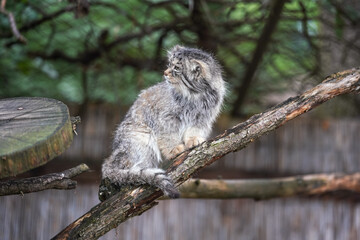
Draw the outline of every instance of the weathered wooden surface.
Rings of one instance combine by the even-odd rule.
[[[256,201],[248,199],[217,200],[191,199],[182,199],[166,201],[162,201],[153,209],[122,224],[117,228],[101,237],[100,240],[235,240],[351,240],[360,240],[360,204],[355,202],[320,198],[287,198],[264,201]],[[51,190],[27,194],[23,196],[6,196],[0,197],[0,240],[48,240],[66,226],[98,203],[97,195],[98,185],[80,184],[75,190],[65,191]]]
[[[254,116],[247,121],[238,125],[215,138],[205,142],[199,146],[178,156],[169,168],[169,175],[179,184],[183,183],[193,174],[200,169],[212,163],[226,154],[243,148],[262,135],[267,133],[281,126],[290,120],[310,110],[324,102],[337,96],[342,94],[354,92],[360,90],[360,69],[354,69],[335,74],[325,79],[322,83],[300,95],[290,99],[263,113]],[[154,191],[155,189],[147,187],[142,187],[138,188],[132,188],[128,190],[127,194],[117,194],[93,208],[87,213],[71,224],[56,236],[53,239],[71,239],[75,237],[79,239],[96,239],[126,220],[131,217],[141,214],[156,204],[154,201],[163,194],[158,191]]]
[[[40,191],[48,189],[73,189],[77,186],[77,182],[70,179],[84,172],[89,171],[89,167],[85,164],[81,164],[73,168],[69,169],[62,172],[56,173],[47,174],[42,176],[28,178],[17,180],[0,181],[0,196],[16,194],[21,194]]]
[[[61,102],[53,99],[41,98],[13,98],[9,99],[4,99],[0,100],[0,179],[9,176],[13,176],[44,164],[62,153],[70,144],[73,138],[72,128],[69,114],[67,106]]]
[[[218,180],[196,179],[190,179],[179,187],[180,193],[180,198],[193,198],[218,199],[251,198],[257,200],[262,200],[274,198],[297,196],[310,196],[331,194],[337,191],[347,191],[360,196],[360,173],[350,174],[335,173],[333,174],[316,174],[295,176],[291,177],[268,179],[252,179],[230,180]]]

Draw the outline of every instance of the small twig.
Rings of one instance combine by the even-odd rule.
[[[16,24],[15,19],[12,13],[10,12],[7,13],[8,16],[11,28],[12,31],[14,36],[21,42],[26,43],[27,41],[24,36],[22,36],[20,32],[18,30]]]
[[[76,132],[77,126],[77,125],[81,123],[81,119],[80,116],[74,116],[76,117],[71,117],[71,120],[73,131],[75,134],[76,135],[78,135],[77,130]]]
[[[27,42],[26,38],[23,36],[22,36],[17,27],[14,16],[13,16],[12,12],[5,10],[6,0],[2,0],[1,2],[1,6],[0,11],[2,13],[8,17],[11,29],[13,34],[20,42],[25,43]]]
[[[1,10],[4,10],[5,9],[6,1],[7,0],[2,0],[1,3]]]
[[[0,196],[16,194],[21,194],[40,191],[48,189],[74,189],[77,183],[76,181],[69,179],[76,176],[84,172],[89,171],[89,167],[85,164],[81,164],[77,166],[59,173],[53,173],[37,177],[26,178],[26,179],[4,181],[0,182]]]

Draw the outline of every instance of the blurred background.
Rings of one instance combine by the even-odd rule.
[[[67,104],[72,116],[80,116],[82,120],[71,147],[62,155],[43,166],[22,176],[31,176],[61,171],[84,162],[95,171],[78,176],[78,189],[69,191],[52,190],[20,196],[0,197],[0,239],[49,239],[98,203],[97,195],[102,160],[109,154],[113,132],[140,90],[159,82],[166,67],[166,50],[177,44],[200,48],[213,54],[221,64],[229,89],[224,108],[214,130],[215,135],[255,114],[302,92],[321,82],[327,76],[338,71],[360,66],[360,2],[356,0],[172,0],[166,1],[144,0],[121,1],[63,0],[2,1],[0,11],[0,98],[24,96],[48,97],[58,99]],[[256,202],[252,200],[188,200],[162,201],[159,205],[139,217],[133,218],[100,239],[333,239],[360,239],[360,205],[357,198],[346,193],[324,198],[291,198]],[[359,171],[360,98],[357,94],[338,97],[255,142],[240,152],[230,154],[199,173],[197,177],[208,178],[246,178],[290,176],[300,174],[342,172],[350,173]]]

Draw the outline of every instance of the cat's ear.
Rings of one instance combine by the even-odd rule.
[[[184,47],[180,45],[175,45],[174,47],[167,51],[168,58],[169,58],[176,52],[182,50],[180,49],[184,49]]]
[[[180,45],[175,45],[172,50],[174,51],[178,51],[182,49],[184,49],[184,47]]]
[[[202,61],[193,59],[192,61],[193,65],[192,70],[196,75],[197,76],[199,76],[203,74],[206,69],[206,64],[203,62]]]

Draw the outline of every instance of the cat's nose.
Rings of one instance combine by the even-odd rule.
[[[164,72],[164,76],[169,76],[171,72],[170,68],[166,69]]]

